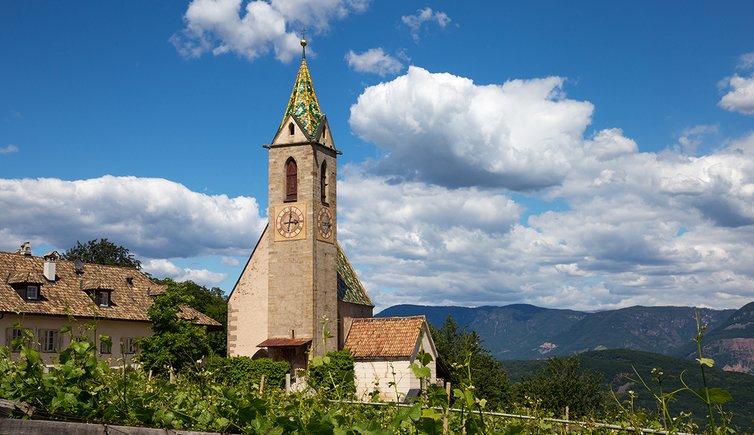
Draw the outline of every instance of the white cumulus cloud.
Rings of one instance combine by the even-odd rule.
[[[591,121],[592,103],[566,99],[562,89],[564,80],[560,77],[526,80],[510,80],[501,85],[477,85],[470,79],[446,73],[434,73],[411,65],[407,73],[393,80],[366,88],[351,108],[350,125],[359,137],[376,145],[387,154],[379,163],[379,170],[387,173],[407,175],[423,181],[450,186],[493,186],[524,190],[559,184],[583,154],[583,132]],[[617,142],[613,136],[612,151],[602,150],[606,153],[622,152],[633,147],[629,142]],[[606,141],[599,146],[606,147]]]
[[[142,263],[143,270],[158,278],[171,278],[178,282],[190,280],[198,284],[210,287],[216,286],[222,282],[228,274],[215,272],[205,269],[199,269],[183,268],[178,266],[169,260],[165,259],[151,259]]]
[[[274,0],[270,1],[258,0],[247,1],[239,0],[193,0],[189,5],[184,17],[185,28],[173,35],[169,40],[183,56],[193,58],[198,57],[208,52],[218,55],[231,52],[248,59],[253,60],[272,51],[280,61],[287,62],[300,52],[299,38],[294,31],[299,26],[318,33],[328,30],[331,21],[344,18],[351,13],[365,11],[369,0],[325,0],[314,2],[299,0]]]
[[[254,198],[244,197],[230,198],[224,195],[210,195],[194,192],[182,185],[165,179],[104,176],[99,178],[70,181],[50,178],[32,179],[0,179],[0,249],[9,250],[21,241],[29,240],[36,244],[42,243],[62,250],[74,245],[77,240],[83,241],[99,238],[107,238],[129,248],[136,255],[151,258],[183,258],[201,255],[238,255],[246,252],[261,232],[266,222],[260,215],[259,206]]]
[[[350,123],[355,133],[385,151],[382,157],[345,171],[339,189],[339,237],[379,308],[399,303],[482,305],[526,302],[539,305],[592,310],[638,305],[677,305],[682,297],[683,304],[723,308],[740,306],[754,299],[754,231],[754,133],[699,150],[701,142],[714,140],[719,127],[704,123],[681,131],[678,145],[659,152],[641,152],[638,144],[617,128],[606,128],[585,137],[594,107],[589,102],[566,99],[561,77],[509,81],[500,85],[478,85],[466,78],[410,67],[407,73],[391,81],[367,88],[352,107]]]
[[[754,75],[747,77],[742,77],[738,75],[734,76],[726,80],[726,86],[730,89],[722,98],[719,103],[721,107],[729,111],[738,112],[749,115],[754,114]]]
[[[399,72],[403,67],[402,63],[392,56],[385,53],[382,48],[372,48],[362,53],[358,54],[351,50],[346,55],[346,60],[349,66],[354,70],[358,72],[362,72],[373,73],[384,77],[389,74],[393,74]]]
[[[451,22],[451,18],[446,13],[439,11],[434,11],[429,7],[417,10],[416,15],[408,15],[400,17],[402,21],[410,30],[411,35],[415,42],[419,40],[419,36],[422,26],[426,23],[436,23],[439,27],[444,28]]]

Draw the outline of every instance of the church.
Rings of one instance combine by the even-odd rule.
[[[337,158],[342,152],[336,147],[326,116],[321,112],[306,59],[306,41],[302,39],[302,59],[283,118],[270,144],[264,146],[268,151],[268,221],[229,297],[228,304],[228,356],[268,357],[289,362],[294,373],[306,368],[311,357],[346,348],[354,355],[358,389],[362,393],[371,388],[388,390],[390,382],[400,384],[406,393],[419,387],[408,366],[420,351],[430,353],[436,362],[437,354],[424,317],[373,319],[373,304],[337,239]],[[435,380],[435,364],[433,360],[431,381]]]

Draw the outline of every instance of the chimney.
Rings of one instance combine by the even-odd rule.
[[[26,242],[22,243],[20,247],[16,252],[25,256],[32,256],[32,252],[30,242]]]
[[[56,278],[56,261],[58,257],[58,252],[54,251],[44,255],[44,266],[43,273],[45,277],[48,281],[54,282]]]

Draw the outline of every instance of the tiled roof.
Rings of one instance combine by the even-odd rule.
[[[373,318],[354,318],[346,339],[344,347],[350,351],[354,358],[390,358],[411,357],[416,347],[417,342],[421,336],[421,332],[426,321],[424,316],[414,316],[412,317]]]
[[[88,317],[106,319],[148,321],[148,310],[152,303],[152,296],[164,292],[165,286],[155,283],[136,269],[95,264],[85,264],[82,273],[77,273],[72,261],[56,260],[56,281],[49,281],[43,276],[44,259],[40,257],[27,256],[17,253],[0,252],[0,312],[31,314]],[[193,320],[197,324],[212,326],[219,326],[218,322],[199,312],[188,307],[183,307],[179,317]],[[111,290],[110,307],[99,307],[93,301],[90,295],[93,290]],[[38,301],[26,301],[16,289],[25,290],[24,284],[33,284],[40,285]]]
[[[337,266],[338,278],[337,288],[338,300],[361,305],[374,306],[350,263],[346,257],[343,250],[338,243],[338,262]]]
[[[293,115],[307,134],[311,138],[317,130],[322,114],[318,102],[311,76],[306,63],[306,59],[303,57],[294,85],[280,128],[282,128],[289,115]]]

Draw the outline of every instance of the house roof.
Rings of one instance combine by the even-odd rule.
[[[372,318],[354,318],[343,348],[349,350],[355,358],[410,358],[416,349],[417,343],[421,336],[426,321],[424,316],[414,316],[410,317]]]
[[[149,321],[148,310],[152,303],[152,296],[164,292],[167,287],[155,283],[136,269],[123,267],[94,264],[85,264],[82,272],[76,272],[73,261],[56,260],[55,281],[48,281],[43,274],[45,260],[41,257],[29,256],[17,253],[0,252],[0,312],[6,312],[24,314],[86,317],[119,320]],[[218,322],[192,308],[183,306],[178,315],[197,324],[209,326],[220,326]],[[93,302],[91,293],[97,290],[110,290],[110,307],[100,307]],[[39,285],[39,300],[29,301],[24,298],[26,288],[24,284]]]
[[[339,243],[337,245],[338,254],[337,275],[337,286],[338,300],[360,305],[374,306],[366,291],[347,258]]]
[[[317,130],[320,122],[323,117],[319,106],[312,79],[304,56],[301,63],[287,107],[280,126],[281,129],[286,121],[289,115],[293,116],[307,135],[312,138]]]

